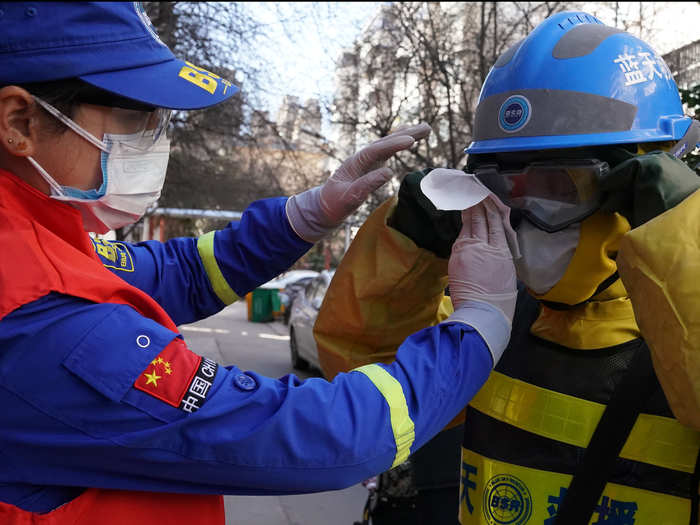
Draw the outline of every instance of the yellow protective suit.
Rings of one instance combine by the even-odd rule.
[[[330,381],[336,374],[373,362],[392,363],[400,344],[411,334],[445,320],[453,311],[450,299],[443,294],[447,283],[447,260],[439,258],[430,251],[420,248],[410,239],[386,224],[397,203],[397,197],[393,197],[381,205],[369,218],[356,236],[338,268],[326,295],[314,327],[314,335],[318,347],[319,359],[324,374]],[[463,412],[450,423],[449,427],[464,422]]]
[[[685,424],[700,431],[700,191],[696,191],[675,207],[626,234],[621,241],[617,260],[619,272],[632,300],[636,320],[650,349],[655,370],[674,415]]]

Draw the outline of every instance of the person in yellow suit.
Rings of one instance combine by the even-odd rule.
[[[465,525],[586,525],[681,525],[697,523],[700,433],[676,420],[670,391],[662,389],[615,259],[627,233],[678,205],[697,201],[698,177],[678,158],[697,142],[697,123],[683,115],[678,89],[666,64],[648,44],[583,12],[561,12],[547,19],[497,60],[482,86],[465,170],[508,206],[521,257],[515,261],[520,286],[510,342],[484,386],[467,407],[461,446],[448,443],[449,427],[412,457],[413,491],[407,490],[413,523],[461,523]],[[323,371],[328,376],[374,361],[391,362],[397,345],[411,332],[443,321],[451,312],[450,298],[445,294],[450,246],[460,228],[458,211],[439,211],[420,189],[429,169],[407,175],[397,195],[378,208],[363,225],[339,267],[327,293],[314,330]],[[458,470],[441,487],[460,486],[432,499],[441,485],[423,474],[445,464]],[[429,458],[419,456],[443,438]],[[444,182],[461,181],[453,172]],[[374,525],[388,522],[379,515]]]

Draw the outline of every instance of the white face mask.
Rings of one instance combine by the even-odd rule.
[[[542,230],[531,224],[527,219],[523,219],[517,229],[518,243],[522,257],[514,261],[518,278],[537,295],[542,295],[551,290],[554,286],[564,275],[573,257],[580,238],[580,223],[576,223],[560,231],[549,233]]]
[[[165,178],[170,150],[170,141],[163,132],[156,142],[146,151],[135,146],[143,142],[143,133],[127,135],[105,134],[102,142],[64,115],[54,113],[54,108],[53,114],[76,132],[101,150],[101,168],[103,176],[103,183],[99,190],[84,191],[60,185],[30,156],[28,160],[51,186],[51,197],[69,203],[80,211],[83,217],[85,231],[104,233],[134,223],[142,217],[151,205],[156,203],[161,193]]]

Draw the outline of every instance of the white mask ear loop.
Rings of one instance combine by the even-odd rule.
[[[59,184],[43,169],[30,155],[27,159],[42,177],[50,186],[54,194],[60,196],[66,196],[60,184]]]
[[[34,96],[34,98],[41,106],[76,133],[101,150],[108,153],[109,149],[108,145],[87,131],[82,128],[74,121],[49,104],[38,97]]]

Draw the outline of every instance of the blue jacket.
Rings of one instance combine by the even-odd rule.
[[[133,386],[145,369],[172,340],[174,333],[126,305],[92,302],[59,293],[52,293],[18,308],[0,321],[0,500],[34,512],[46,512],[77,496],[86,487],[194,493],[249,494],[291,494],[343,488],[385,470],[430,439],[466,404],[485,381],[493,365],[484,339],[466,323],[445,323],[417,332],[403,343],[392,365],[374,365],[335,377],[332,383],[316,377],[303,381],[293,375],[273,379],[232,366],[219,366],[199,410],[193,412],[175,407]],[[286,269],[312,246],[292,232],[284,211],[285,197],[258,201],[248,208],[240,221],[199,239],[181,238],[162,243],[152,241],[135,244],[104,241],[93,243],[105,266],[120,277],[153,297],[179,325],[208,317]],[[151,335],[148,348],[133,347],[132,341],[146,331]]]

